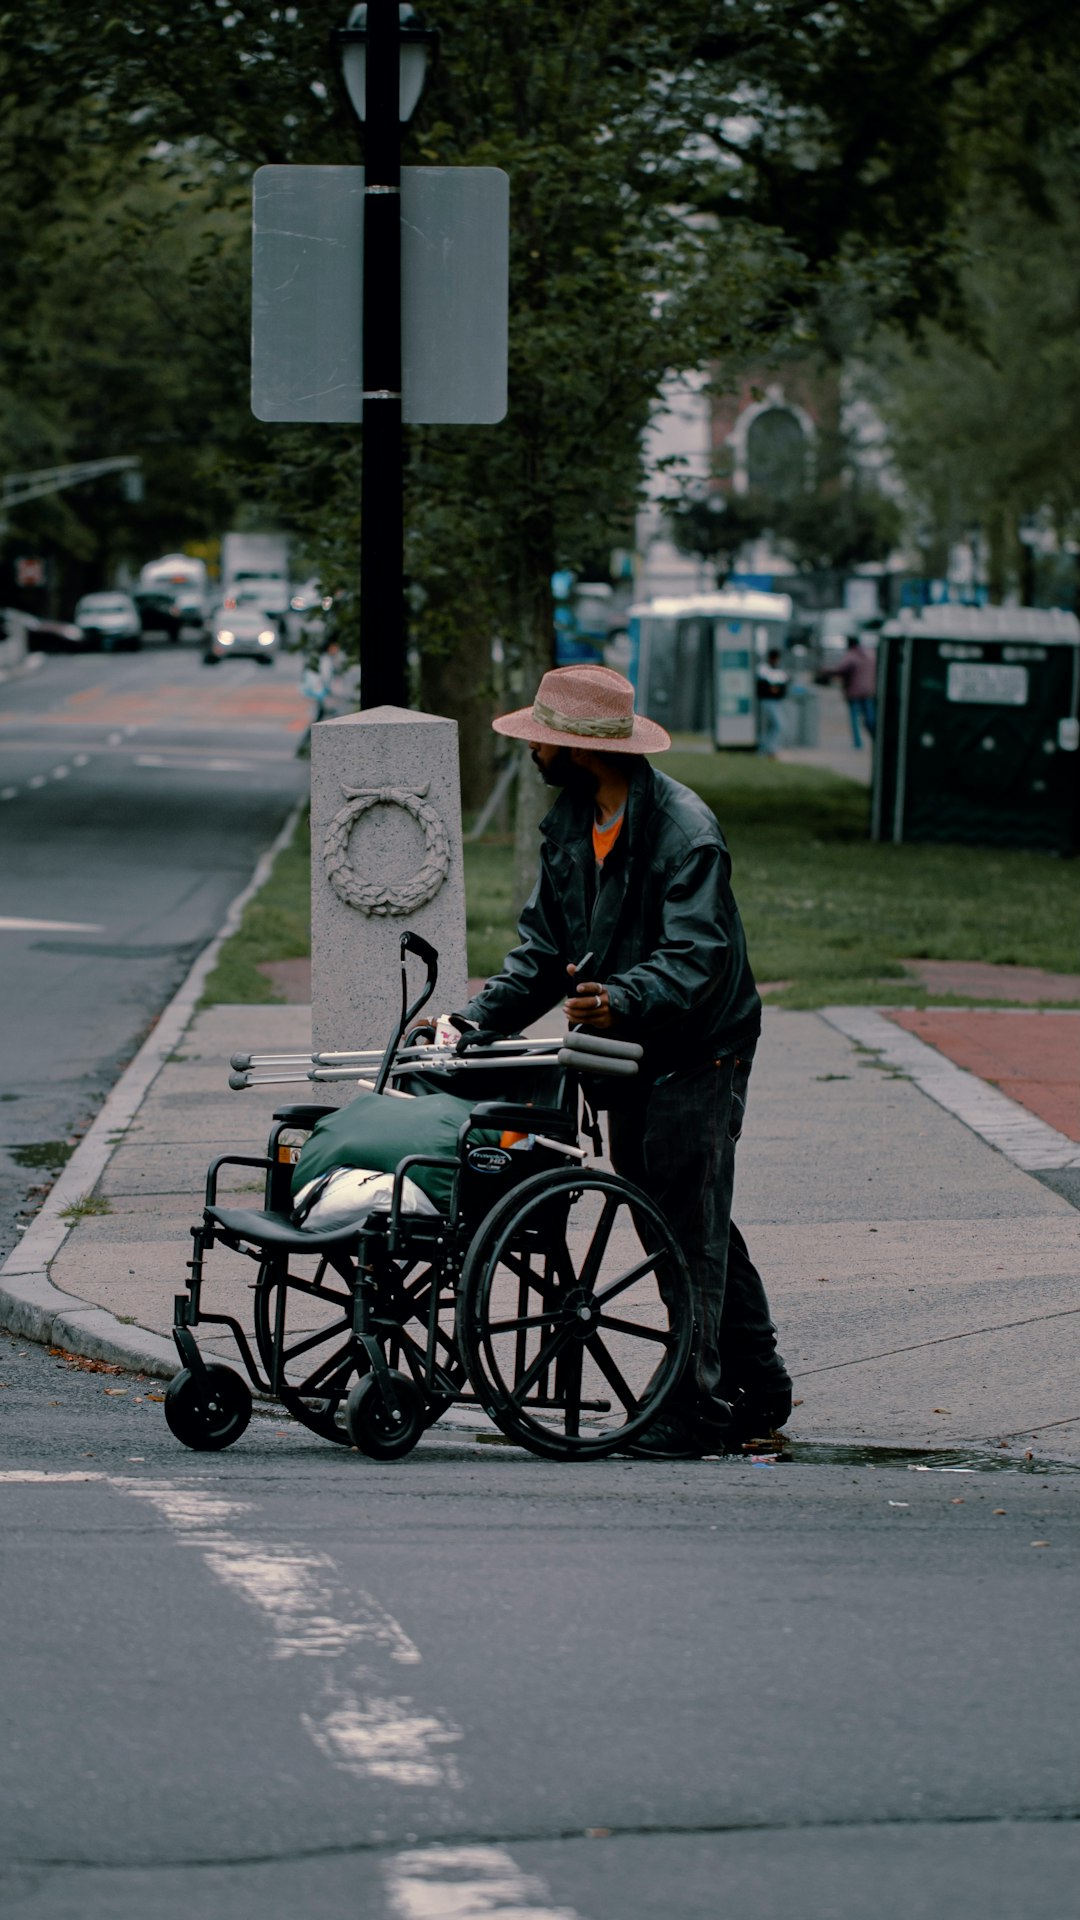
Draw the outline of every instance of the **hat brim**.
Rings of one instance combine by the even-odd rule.
[[[532,707],[526,707],[493,719],[492,726],[495,731],[514,738],[559,746],[584,748],[590,751],[642,754],[666,751],[671,745],[670,736],[662,726],[640,715],[634,715],[632,734],[619,737],[599,737],[558,730],[536,719]]]

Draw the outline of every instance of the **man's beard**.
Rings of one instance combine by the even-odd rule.
[[[593,774],[573,760],[570,748],[559,747],[550,762],[545,766],[532,754],[533,762],[545,783],[565,790],[577,796],[595,798],[596,780]]]

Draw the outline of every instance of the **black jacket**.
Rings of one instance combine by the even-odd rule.
[[[760,1033],[761,1005],[748,959],[742,924],[730,886],[731,859],[714,814],[698,796],[642,759],[631,781],[624,826],[597,879],[591,836],[592,802],[563,792],[541,824],[543,839],[537,884],[518,921],[520,942],[507,957],[502,968],[463,1011],[481,1026],[501,1032],[517,1031],[549,1010],[570,991],[567,966],[593,951],[586,977],[604,983],[617,1021],[613,1033],[644,1045],[643,1072],[652,1078],[749,1047]]]

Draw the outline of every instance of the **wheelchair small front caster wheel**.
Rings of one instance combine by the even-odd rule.
[[[372,1459],[391,1460],[403,1457],[415,1447],[425,1428],[425,1408],[421,1394],[411,1379],[399,1371],[390,1370],[389,1377],[397,1397],[399,1414],[397,1418],[384,1398],[376,1374],[369,1374],[362,1378],[350,1393],[345,1410],[348,1433],[354,1446]]]
[[[205,1379],[199,1379],[191,1369],[184,1368],[169,1382],[164,1401],[165,1418],[174,1436],[186,1446],[197,1451],[221,1450],[235,1442],[244,1432],[251,1418],[252,1396],[245,1382],[232,1368],[210,1361],[205,1367]]]

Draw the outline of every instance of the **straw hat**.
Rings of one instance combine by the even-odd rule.
[[[643,754],[668,749],[671,738],[662,726],[634,713],[634,687],[622,674],[601,665],[575,665],[552,670],[544,674],[533,705],[494,719],[492,725],[497,732],[528,741],[600,751]]]

